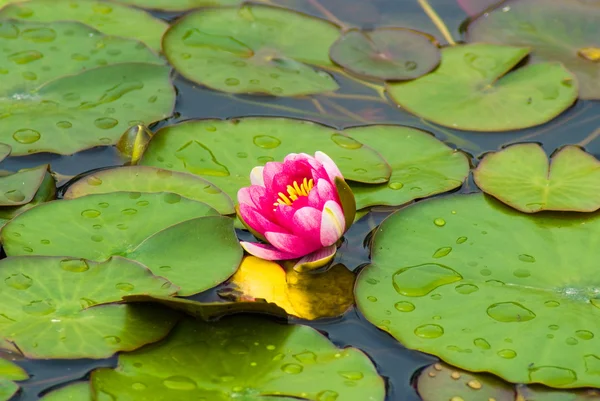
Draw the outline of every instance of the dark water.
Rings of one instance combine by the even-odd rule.
[[[403,111],[390,103],[316,96],[327,113],[321,114],[309,99],[279,99],[267,97],[233,96],[204,89],[174,75],[174,81],[178,91],[176,117],[160,123],[153,128],[192,118],[227,118],[252,115],[306,118],[340,128],[366,124],[383,123],[405,125],[428,130],[450,145],[464,150],[473,156],[473,165],[481,154],[515,142],[534,141],[541,142],[548,153],[566,144],[582,144],[592,154],[600,157],[600,141],[590,140],[589,136],[600,126],[600,102],[580,101],[558,118],[542,126],[514,132],[492,133],[463,132],[435,126]],[[407,350],[390,336],[374,327],[355,309],[339,318],[314,322],[301,322],[324,332],[337,346],[354,346],[366,352],[376,364],[380,374],[388,379],[388,400],[420,400],[411,384],[411,378],[418,369],[432,362],[436,358],[414,351]],[[435,36],[444,43],[434,26],[414,0],[323,0],[320,2],[347,24],[367,28],[378,26],[401,26],[420,30]],[[116,357],[107,360],[47,361],[18,361],[33,377],[22,385],[22,391],[16,400],[33,401],[50,388],[85,377],[93,368],[116,365]],[[97,168],[123,164],[122,160],[114,148],[96,148],[71,156],[61,156],[45,154],[9,159],[3,162],[2,169],[14,170],[50,162],[54,171],[66,176],[72,176]],[[371,230],[388,215],[390,211],[376,211],[369,214],[352,227],[336,259],[354,271],[368,262],[368,251],[365,246],[365,239]],[[432,5],[448,26],[456,41],[460,39],[458,31],[466,16],[453,0],[431,0]],[[335,75],[344,93],[376,96],[373,91],[343,76]],[[282,3],[300,5],[303,10],[321,16],[310,4],[309,0],[281,0]],[[467,182],[460,191],[466,192],[477,190],[472,182]],[[177,15],[156,13],[160,17],[170,21]],[[351,113],[341,112],[340,106]],[[359,119],[352,117],[353,112]]]

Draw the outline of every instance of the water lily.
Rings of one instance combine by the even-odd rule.
[[[322,266],[331,260],[335,254],[338,242],[352,223],[356,212],[354,197],[339,169],[330,157],[321,152],[316,152],[314,157],[307,154],[289,154],[282,162],[269,162],[264,166],[255,167],[250,174],[251,186],[240,189],[238,193],[238,216],[253,234],[267,243],[240,242],[248,253],[266,260],[291,260],[298,259],[294,269],[299,270],[311,269]]]

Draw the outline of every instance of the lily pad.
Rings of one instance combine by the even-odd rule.
[[[25,169],[10,175],[4,177],[0,177],[0,206],[14,206],[26,204],[32,200],[40,187],[44,178],[48,171],[49,165],[43,165],[38,167],[29,169]]]
[[[517,385],[517,397],[516,401],[596,401],[600,399],[600,391],[596,389],[566,390],[560,391],[537,385],[524,386],[526,385]]]
[[[354,303],[353,290],[356,275],[340,263],[323,272],[298,273],[293,268],[285,269],[277,263],[252,256],[246,256],[231,280],[228,288],[232,291],[229,295],[239,300],[254,300],[261,299],[276,304],[289,314],[308,320],[339,316],[346,312]]]
[[[553,387],[598,387],[600,383],[600,298],[600,284],[596,278],[597,264],[594,256],[588,250],[600,231],[600,213],[577,214],[551,213],[531,215],[520,213],[481,193],[466,195],[455,195],[423,201],[393,214],[378,228],[372,247],[372,264],[359,273],[355,293],[358,306],[367,319],[392,335],[408,347],[436,355],[451,364],[470,371],[488,371],[511,382],[540,383]]]
[[[2,319],[0,323],[0,335],[15,343],[25,356],[32,358],[106,358],[118,351],[135,349],[145,344],[157,341],[166,335],[177,319],[172,313],[162,309],[123,305],[102,305],[119,301],[124,294],[145,294],[170,295],[178,289],[164,279],[153,275],[143,265],[118,256],[102,263],[63,257],[14,257],[0,260],[0,270],[4,275],[4,285],[0,297],[2,308]]]
[[[579,82],[579,97],[586,99],[600,99],[600,38],[596,31],[600,17],[600,8],[595,1],[575,0],[531,0],[521,1],[510,0],[501,3],[500,7],[479,17],[469,24],[467,31],[468,41],[484,42],[531,47],[531,62],[559,61],[574,74]]]
[[[193,219],[174,225],[163,230],[146,239],[134,250],[128,253],[127,257],[145,265],[155,274],[166,278],[180,288],[178,295],[187,296],[207,290],[227,280],[237,269],[243,257],[243,251],[236,236],[233,225],[233,219],[220,216],[212,216]]]
[[[64,195],[64,199],[72,199],[91,194],[125,191],[132,191],[148,193],[159,192],[171,192],[193,200],[203,202],[214,208],[222,214],[231,214],[235,212],[231,198],[214,185],[196,175],[183,173],[143,166],[128,166],[98,171],[77,181],[70,186]]]
[[[147,238],[160,231],[175,224],[198,217],[217,215],[216,211],[203,203],[192,201],[171,193],[144,194],[137,192],[120,192],[115,193],[91,195],[71,200],[61,200],[46,203],[20,214],[4,226],[1,233],[5,251],[10,256],[22,255],[73,256],[99,261],[105,260],[114,255],[124,255],[132,251]]]
[[[417,381],[417,390],[420,396],[423,401],[455,401],[459,400],[468,401],[495,400],[496,401],[515,401],[515,391],[513,386],[493,376],[484,374],[467,372],[442,363],[437,363],[427,367],[420,372]]]
[[[388,183],[376,185],[366,185],[358,183],[351,183],[351,187],[355,197],[358,209],[376,205],[398,206],[418,198],[423,198],[451,190],[460,187],[469,173],[469,161],[465,154],[449,147],[429,133],[415,128],[396,126],[375,125],[346,129],[344,133],[374,149],[385,158],[392,168],[392,174]]]
[[[600,186],[600,161],[577,146],[566,146],[554,154],[550,163],[542,147],[534,143],[513,145],[498,152],[486,155],[474,172],[474,178],[477,185],[485,192],[514,208],[527,213],[531,213],[546,210],[554,210],[588,212],[594,211],[600,208],[600,194],[597,190]]]
[[[396,83],[388,83],[388,92],[395,102],[407,110],[425,119],[441,125],[461,130],[484,131],[504,131],[526,128],[542,124],[557,116],[573,104],[577,97],[578,87],[577,80],[561,63],[542,63],[526,66],[510,72],[519,62],[529,54],[529,48],[482,44],[469,44],[442,48],[442,60],[440,65],[435,71],[416,80]]]
[[[19,206],[0,207],[0,225],[2,225],[17,215],[42,203],[47,202],[56,198],[56,183],[54,178],[50,172],[46,171],[42,182],[32,200],[26,204]]]
[[[110,2],[93,0],[32,0],[24,3],[10,4],[0,10],[0,19],[16,19],[28,21],[44,22],[63,21],[77,21],[90,26],[105,34],[119,36],[139,40],[157,52],[161,52],[161,37],[168,27],[167,23],[150,15],[145,11]]]
[[[175,96],[169,75],[170,67],[160,65],[164,62],[141,42],[103,35],[89,27],[75,22],[40,23],[15,21],[5,21],[0,24],[0,44],[7,50],[0,59],[0,73],[5,74],[0,89],[0,113],[3,123],[0,133],[0,141],[10,145],[14,156],[45,151],[64,154],[70,154],[89,147],[114,144],[127,126],[141,122],[146,124],[168,117],[172,112]]]
[[[116,401],[145,398],[162,401],[178,399],[184,390],[187,399],[206,399],[224,401],[239,397],[256,400],[270,400],[273,395],[281,399],[330,400],[363,400],[382,401],[385,396],[385,386],[368,357],[355,348],[339,349],[324,336],[308,326],[284,325],[254,316],[233,316],[214,323],[186,320],[179,324],[165,342],[132,353],[119,355],[119,364],[116,369],[102,368],[92,372],[91,382],[97,398],[109,394]]]
[[[382,183],[387,181],[390,175],[390,168],[377,152],[357,141],[328,127],[307,121],[282,118],[244,118],[229,120],[200,120],[186,122],[163,128],[154,135],[139,164],[197,174],[215,184],[233,199],[237,199],[237,191],[241,188],[250,185],[249,173],[253,167],[272,161],[282,161],[287,154],[304,152],[310,154],[321,151],[329,155],[337,164],[346,179],[369,183]]]
[[[52,391],[42,397],[39,401],[92,401],[92,393],[89,382],[76,382],[78,383],[71,384]]]
[[[435,38],[423,33],[409,29],[401,28],[380,28],[372,31],[364,31],[353,29],[346,31],[333,45],[330,50],[330,56],[333,61],[352,73],[366,77],[387,80],[409,80],[417,78],[433,70],[440,63],[440,52],[436,44]]]
[[[19,387],[13,380],[19,381],[28,379],[30,377],[25,370],[16,364],[6,359],[0,358],[0,401],[7,401],[13,397],[18,391]]]
[[[276,304],[258,300],[254,301],[242,300],[233,302],[229,301],[209,302],[203,302],[183,298],[163,296],[136,295],[124,296],[123,300],[129,303],[135,302],[150,303],[156,303],[185,313],[198,319],[209,321],[217,319],[228,315],[241,313],[264,314],[270,315],[281,318],[287,318],[286,312]]]
[[[243,0],[116,0],[117,2],[136,6],[136,7],[167,11],[183,11],[199,7],[237,5]]]
[[[315,70],[306,64],[332,66],[327,52],[339,35],[339,28],[326,21],[281,8],[252,4],[246,4],[238,8],[218,8],[200,9],[181,18],[168,30],[163,39],[163,50],[172,65],[186,78],[214,89],[232,93],[258,93],[279,96],[293,96],[335,91],[339,86],[328,73]]]

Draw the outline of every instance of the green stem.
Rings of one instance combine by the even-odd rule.
[[[427,0],[417,0],[419,4],[440,32],[445,39],[449,45],[453,46],[457,44],[453,39],[447,27],[443,21],[435,11],[430,5]]]

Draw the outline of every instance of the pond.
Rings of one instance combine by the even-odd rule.
[[[600,2],[596,0],[259,0],[0,0],[0,75],[4,94],[0,108],[0,212],[2,245],[0,303],[0,400],[140,401],[145,400],[288,400],[339,401],[600,400],[600,288],[595,250],[600,229],[600,102]]]

